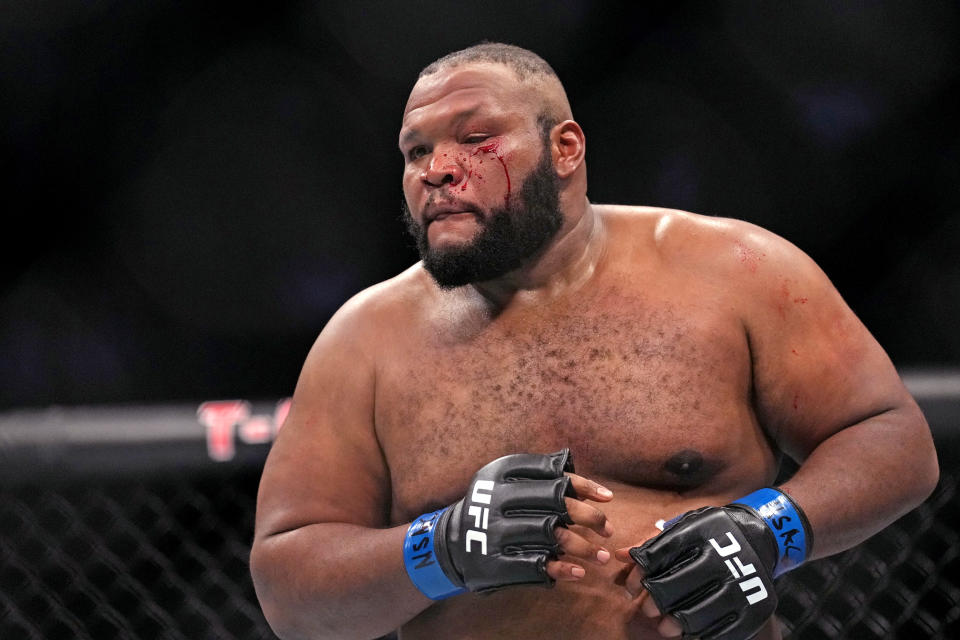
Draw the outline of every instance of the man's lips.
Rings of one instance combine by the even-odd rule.
[[[437,207],[428,207],[424,213],[424,219],[427,224],[453,216],[460,216],[466,214],[476,217],[476,212],[468,207],[461,205],[446,205]]]
[[[449,217],[468,216],[474,216],[474,213],[470,211],[451,211],[449,212],[442,212],[436,215],[429,219],[429,222],[443,220]]]

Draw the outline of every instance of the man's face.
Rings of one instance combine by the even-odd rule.
[[[508,67],[492,64],[470,64],[442,71],[419,80],[410,95],[400,135],[400,147],[406,160],[403,180],[405,219],[427,269],[443,288],[494,279],[519,267],[546,245],[564,222],[559,209],[559,180],[554,169],[549,146],[544,144],[536,117],[536,104]]]
[[[409,232],[414,238],[425,268],[442,288],[451,288],[471,283],[493,280],[523,266],[527,260],[536,255],[561,228],[563,221],[559,208],[559,180],[554,169],[548,149],[544,148],[540,162],[523,182],[520,192],[504,206],[487,211],[471,212],[479,228],[468,242],[432,247],[426,227],[415,220],[406,202],[403,203],[404,218]]]

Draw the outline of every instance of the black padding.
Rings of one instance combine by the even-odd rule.
[[[512,516],[516,515],[550,513],[558,513],[565,510],[565,498],[570,482],[568,477],[565,476],[551,480],[527,481],[514,481],[510,486],[510,493],[504,496],[501,504],[504,512]]]
[[[656,537],[630,550],[630,555],[644,571],[644,585],[662,613],[674,616],[681,624],[685,638],[701,638],[705,640],[745,640],[755,635],[776,610],[777,598],[773,585],[772,568],[776,559],[775,542],[767,538],[771,535],[761,520],[758,527],[749,518],[758,518],[733,507],[706,507],[687,514]]]
[[[565,472],[573,469],[570,453],[567,449],[551,454],[515,454],[502,457],[481,468],[472,479],[465,496],[443,515],[437,526],[438,560],[450,579],[474,592],[489,591],[511,585],[530,584],[552,585],[553,581],[545,572],[546,561],[559,553],[554,528],[570,523],[564,497],[576,495]]]

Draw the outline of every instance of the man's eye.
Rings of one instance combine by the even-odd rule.
[[[465,142],[469,144],[478,143],[484,141],[490,137],[488,134],[476,133],[478,134],[471,134],[465,137]]]
[[[426,155],[427,151],[426,147],[421,145],[413,148],[409,151],[408,156],[410,160],[416,160]]]

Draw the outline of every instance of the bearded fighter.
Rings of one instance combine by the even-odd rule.
[[[409,95],[399,132],[406,220],[423,259],[395,277],[356,294],[331,318],[307,356],[286,422],[269,455],[260,486],[250,569],[265,616],[280,638],[373,638],[397,631],[402,638],[779,638],[775,577],[800,565],[851,548],[915,507],[933,490],[940,473],[928,426],[887,356],[814,262],[790,242],[749,223],[654,207],[595,204],[588,199],[584,136],[555,72],[537,54],[508,45],[486,43],[447,55],[424,69]],[[782,455],[796,460],[800,469],[782,485],[774,485]]]

